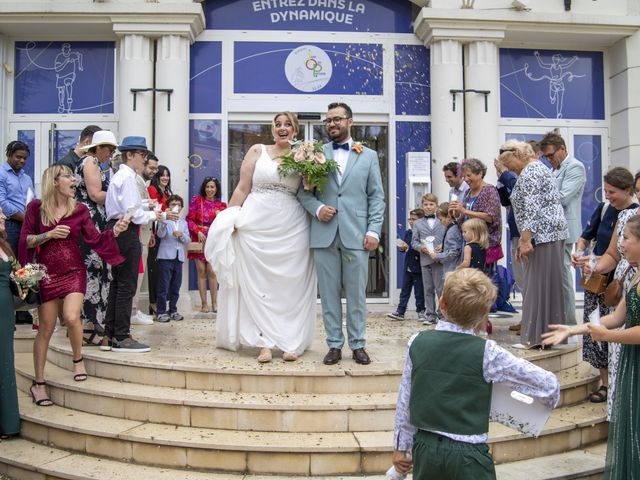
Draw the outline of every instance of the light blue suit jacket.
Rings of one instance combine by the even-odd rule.
[[[586,174],[584,166],[580,161],[568,155],[560,165],[559,169],[554,171],[555,180],[560,194],[560,198],[564,211],[569,230],[569,236],[566,241],[568,243],[575,243],[578,239],[582,231],[581,216],[581,210],[582,198],[586,182]]]
[[[174,227],[174,221],[166,221],[158,222],[157,232],[156,233],[159,240],[159,245],[157,259],[171,260],[175,259],[177,255],[179,261],[184,263],[185,259],[185,247],[190,241],[190,237],[187,224],[185,220],[181,218],[178,221],[178,227],[183,236],[179,239],[173,235]]]
[[[349,249],[364,249],[364,236],[369,231],[380,234],[384,218],[385,202],[377,152],[365,147],[361,154],[351,150],[340,184],[336,173],[331,173],[323,192],[306,192],[301,186],[298,192],[298,199],[306,210],[311,214],[310,248],[325,248],[330,246],[338,233],[342,244]],[[330,222],[321,222],[315,214],[323,204],[335,207],[337,212]],[[323,146],[326,159],[333,159],[332,143]]]

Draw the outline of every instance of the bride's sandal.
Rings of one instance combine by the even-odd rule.
[[[284,352],[282,357],[284,361],[289,362],[295,361],[299,358],[298,357],[295,353],[289,352]]]
[[[89,378],[87,373],[78,373],[73,375],[73,377],[74,381],[79,382],[85,381]],[[76,365],[82,362],[83,362],[84,358],[82,356],[78,359],[73,359],[72,361],[74,365]]]
[[[267,363],[271,362],[272,358],[272,353],[270,349],[266,348],[262,348],[258,357],[257,356],[257,361],[260,363]]]
[[[33,402],[38,406],[47,407],[53,405],[53,401],[48,397],[45,389],[45,397],[37,399],[34,391],[34,387],[42,386],[46,386],[46,381],[38,382],[34,380],[30,388],[30,392],[32,397]]]

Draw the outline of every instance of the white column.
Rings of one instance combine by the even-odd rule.
[[[169,93],[156,92],[155,152],[159,159],[161,164],[168,166],[171,172],[171,180],[173,192],[183,197],[187,203],[189,169],[188,168],[189,141],[188,137],[189,119],[189,70],[190,66],[189,47],[190,43],[188,38],[176,35],[166,35],[159,38],[157,48],[156,75],[156,89],[172,89],[170,96],[170,111],[168,107]]]
[[[168,107],[168,93],[156,92],[155,152],[159,159],[159,163],[168,167],[171,173],[172,191],[183,198],[185,204],[184,214],[189,204],[188,194],[189,164],[188,159],[189,140],[188,136],[189,122],[189,97],[190,43],[187,37],[176,35],[165,35],[158,39],[157,48],[156,71],[156,89],[173,89],[170,98],[170,111]],[[179,311],[187,312],[191,311],[191,301],[188,290],[188,262],[184,262],[183,279],[179,305]]]
[[[150,148],[151,148],[153,116],[153,92],[141,92],[136,95],[136,111],[133,110],[133,102],[134,96],[130,89],[135,88],[153,88],[153,45],[151,39],[142,35],[126,34],[120,39],[119,61],[119,138],[133,135],[145,137]]]
[[[456,94],[454,111],[451,89],[463,89],[462,45],[458,40],[435,40],[430,46],[431,116],[432,170],[433,191],[438,197],[440,202],[448,200],[449,185],[444,181],[442,169],[444,165],[452,161],[461,161],[464,157],[464,104],[462,94]]]
[[[499,144],[498,129],[500,116],[499,107],[499,75],[498,48],[495,42],[489,41],[472,41],[466,48],[464,73],[465,81],[465,89],[485,90],[490,92],[487,96],[485,106],[485,95],[476,93],[466,93],[465,101],[466,157],[479,159],[487,165],[487,181],[495,185],[496,177],[493,161],[497,154]]]
[[[611,120],[610,137],[611,142],[610,149],[611,153],[610,166],[621,166],[629,169],[634,175],[639,169],[640,145],[638,141],[638,132],[640,128],[640,90],[638,86],[640,79],[640,32],[636,32],[631,36],[621,40],[611,47],[608,58],[610,83],[609,84]],[[604,172],[610,165],[602,164]]]

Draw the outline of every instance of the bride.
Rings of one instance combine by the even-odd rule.
[[[241,165],[239,182],[229,202],[229,208],[219,213],[209,232],[204,254],[212,265],[220,283],[217,322],[217,346],[236,351],[239,345],[261,348],[257,361],[263,363],[271,361],[273,348],[282,351],[284,361],[295,361],[313,341],[316,312],[317,283],[314,263],[309,246],[309,218],[295,196],[300,183],[298,174],[281,178],[277,171],[280,157],[290,150],[289,140],[294,139],[300,130],[297,118],[290,112],[277,113],[272,122],[272,131],[275,141],[275,145],[255,145],[250,148]]]

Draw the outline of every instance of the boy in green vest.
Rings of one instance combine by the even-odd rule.
[[[550,408],[555,408],[559,399],[559,384],[555,375],[525,360],[516,357],[492,340],[486,340],[474,335],[483,329],[498,291],[489,278],[477,269],[463,269],[447,274],[439,306],[446,320],[439,322],[435,330],[422,331],[411,339],[399,392],[395,422],[393,464],[398,472],[407,473],[413,465],[413,480],[474,480],[495,479],[495,469],[487,443],[491,400],[492,382],[504,383],[514,390],[538,399]]]

